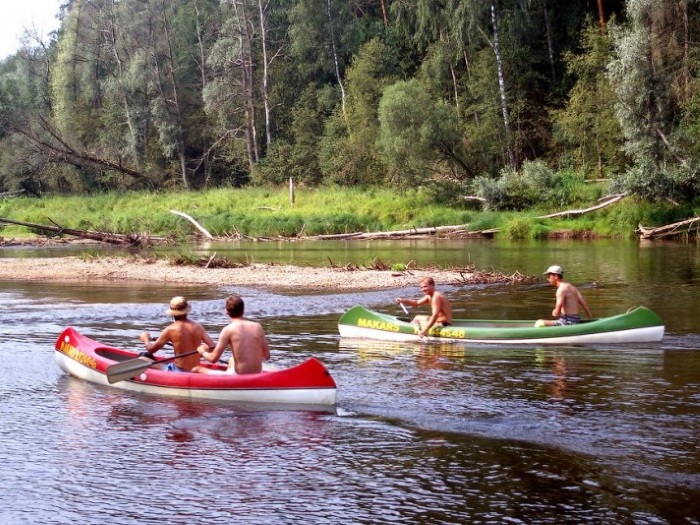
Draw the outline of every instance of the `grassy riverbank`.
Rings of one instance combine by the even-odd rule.
[[[467,224],[470,231],[498,228],[502,236],[515,239],[542,238],[560,235],[562,231],[574,236],[632,237],[638,224],[656,226],[696,215],[698,210],[680,208],[667,203],[647,203],[629,197],[604,209],[567,218],[542,219],[538,216],[564,210],[560,209],[535,209],[522,212],[494,212],[480,211],[478,203],[470,203],[454,195],[441,196],[432,191],[424,189],[400,192],[382,188],[338,188],[298,189],[295,193],[295,202],[291,205],[288,188],[254,188],[241,189],[218,189],[194,192],[118,192],[92,195],[50,196],[41,198],[19,197],[0,200],[0,217],[21,221],[48,225],[53,221],[66,228],[98,230],[125,234],[144,231],[152,235],[182,238],[196,231],[191,222],[169,211],[176,210],[190,215],[212,234],[218,236],[239,234],[256,237],[269,236],[292,236],[396,230],[437,226]],[[26,237],[34,233],[25,227],[0,223],[0,235],[6,237]]]

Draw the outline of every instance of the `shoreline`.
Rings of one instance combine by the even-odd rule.
[[[15,281],[111,282],[128,280],[168,284],[196,284],[224,286],[242,286],[286,291],[303,290],[333,291],[394,289],[417,285],[423,277],[433,277],[438,285],[497,283],[513,282],[514,278],[494,273],[473,270],[415,269],[401,271],[320,267],[304,267],[276,264],[256,264],[235,268],[207,268],[192,266],[174,266],[163,260],[152,260],[118,257],[104,257],[85,259],[74,256],[51,258],[0,258],[0,280]],[[527,277],[518,275],[519,281]]]

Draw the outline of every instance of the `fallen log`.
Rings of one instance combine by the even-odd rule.
[[[209,239],[213,239],[214,237],[195,220],[190,216],[182,212],[174,210],[170,210],[171,213],[178,215],[183,217],[192,223],[205,237]]]
[[[19,190],[0,193],[0,198],[4,198],[13,196],[21,194],[25,192],[24,188]]]
[[[163,238],[137,234],[122,234],[85,230],[79,230],[67,228],[59,225],[49,218],[49,219],[55,226],[45,225],[13,220],[0,217],[0,222],[22,226],[59,235],[69,235],[86,239],[93,240],[110,244],[134,246],[148,246],[154,241],[163,241]]]
[[[415,228],[403,230],[399,230],[378,232],[359,232],[340,234],[331,234],[311,236],[305,237],[305,239],[312,240],[331,240],[354,239],[371,239],[384,238],[401,237],[421,235],[431,235],[439,233],[452,233],[467,230],[468,225],[455,225],[453,226],[446,226],[419,228]]]
[[[637,230],[640,234],[640,239],[655,239],[690,233],[689,232],[695,227],[696,230],[700,222],[700,217],[696,217],[685,220],[659,227],[655,228],[647,228],[639,224]]]
[[[611,195],[604,198],[608,199],[601,203],[591,207],[583,209],[573,210],[568,210],[537,217],[538,219],[551,218],[569,215],[578,215],[598,210],[619,201],[628,195],[627,193],[621,193],[623,194]]]

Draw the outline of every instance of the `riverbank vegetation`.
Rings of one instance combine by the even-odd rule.
[[[498,230],[498,234],[512,239],[545,238],[555,236],[590,237],[600,236],[633,237],[638,224],[655,226],[672,222],[700,211],[666,202],[653,204],[631,195],[607,207],[585,214],[541,218],[549,213],[572,207],[584,208],[604,192],[590,184],[580,183],[578,190],[560,206],[533,205],[524,211],[483,210],[481,202],[470,201],[455,193],[441,193],[441,187],[412,189],[401,192],[379,187],[357,188],[328,187],[296,190],[293,204],[287,188],[258,187],[171,192],[140,191],[99,193],[92,195],[52,195],[41,198],[17,197],[0,200],[0,217],[37,224],[60,225],[65,228],[92,230],[125,234],[144,232],[149,235],[181,240],[199,233],[193,224],[170,210],[186,213],[215,237],[300,237],[316,235],[399,230],[464,224],[469,231]],[[31,232],[26,227],[0,223],[0,235],[7,238],[27,236]]]

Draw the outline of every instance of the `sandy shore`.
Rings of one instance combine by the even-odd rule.
[[[441,270],[413,270],[402,272],[386,270],[299,267],[270,264],[256,264],[239,268],[205,268],[189,266],[174,266],[163,260],[152,261],[134,258],[123,258],[119,257],[86,259],[75,257],[54,258],[0,258],[0,280],[59,281],[143,281],[182,284],[201,284],[256,287],[280,290],[361,290],[398,288],[415,285],[425,276],[433,276],[438,284],[465,284],[476,282],[501,281],[502,277],[476,272]]]

